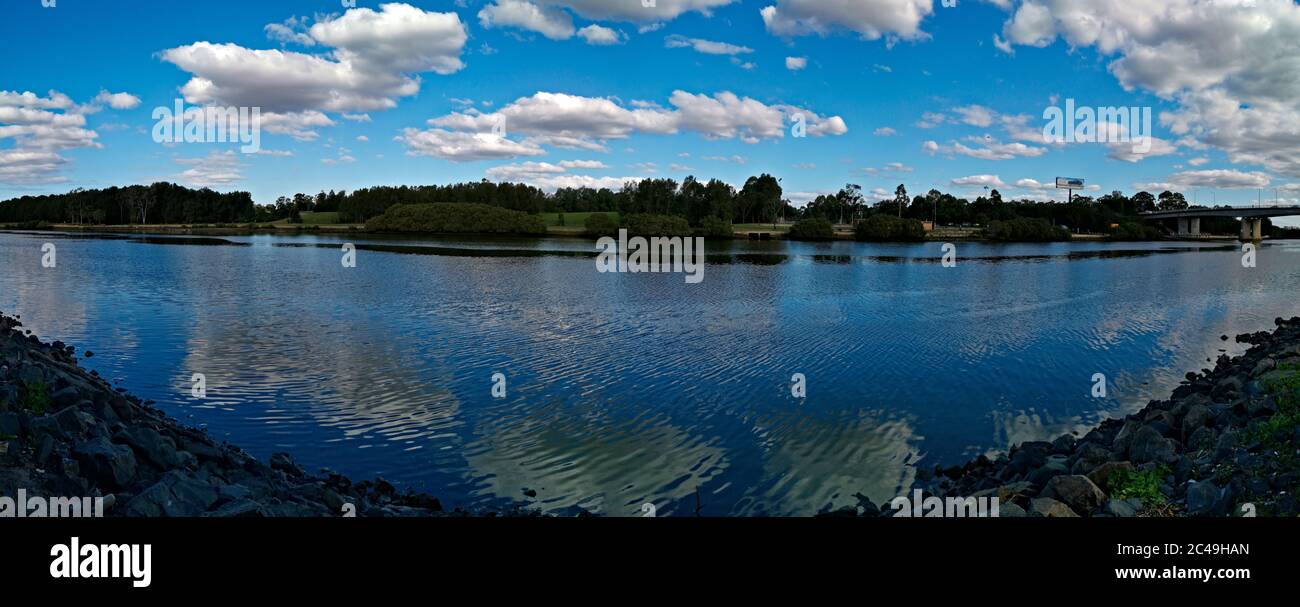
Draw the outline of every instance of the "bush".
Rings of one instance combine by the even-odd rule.
[[[687,220],[681,217],[663,215],[643,214],[633,214],[624,218],[623,225],[628,231],[629,236],[663,236],[670,237],[679,236],[688,237],[693,235],[694,231]]]
[[[544,219],[539,216],[482,204],[462,203],[432,203],[434,204],[393,205],[383,214],[366,222],[366,226],[369,231],[386,232],[471,233],[535,234],[545,234],[547,230]]]
[[[834,238],[834,229],[832,223],[824,217],[814,217],[796,222],[789,231],[788,237],[793,240],[828,240]]]
[[[1127,241],[1136,241],[1155,240],[1160,239],[1162,235],[1159,229],[1152,226],[1134,222],[1121,223],[1119,227],[1113,230],[1110,236],[1112,240]]]
[[[876,214],[859,223],[855,229],[855,239],[860,241],[881,242],[916,242],[925,240],[925,232],[923,224],[919,220],[896,217],[882,214]]]
[[[1063,228],[1052,226],[1047,220],[1039,218],[1017,218],[1006,221],[995,221],[989,224],[985,231],[985,236],[993,240],[1004,241],[1033,242],[1070,241],[1070,233]]]
[[[617,234],[618,228],[618,224],[611,215],[600,213],[596,213],[588,216],[584,223],[585,233],[592,236],[613,236]]]
[[[730,238],[734,237],[734,230],[732,224],[725,220],[715,217],[706,217],[700,221],[700,226],[696,231],[696,235],[708,238]]]

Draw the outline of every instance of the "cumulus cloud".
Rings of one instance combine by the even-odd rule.
[[[535,0],[539,5],[567,8],[582,17],[594,20],[623,21],[649,25],[672,20],[687,12],[697,12],[707,16],[711,14],[712,9],[730,4],[737,0],[656,0],[653,6],[646,6],[639,1],[580,0]]]
[[[984,186],[1002,188],[1006,187],[1006,183],[1001,180],[997,175],[982,174],[963,177],[952,179],[950,183],[954,186],[971,187],[982,187]]]
[[[485,178],[494,181],[517,182],[531,185],[550,192],[563,188],[580,188],[584,187],[618,189],[628,182],[640,180],[644,177],[618,177],[575,174],[569,171],[576,169],[605,169],[609,167],[598,161],[563,161],[556,164],[531,161],[492,167],[485,171]]]
[[[495,27],[513,27],[535,32],[554,40],[565,40],[575,36],[575,28],[570,15],[560,8],[541,6],[525,0],[497,0],[477,13],[480,23],[486,30]]]
[[[212,151],[206,157],[194,158],[179,158],[174,161],[178,164],[190,167],[174,177],[176,181],[197,187],[215,187],[229,185],[240,182],[245,178],[241,170],[245,167],[238,154],[231,150],[227,150],[223,152]]]
[[[44,184],[61,182],[66,179],[57,173],[69,162],[59,152],[79,148],[101,148],[97,133],[86,126],[86,114],[98,111],[105,105],[119,109],[138,107],[139,99],[131,94],[102,92],[87,104],[79,105],[63,93],[52,91],[43,97],[31,92],[0,91],[0,142],[12,140],[12,147],[0,150],[0,182],[16,184]]]
[[[468,33],[456,13],[429,12],[404,4],[382,4],[379,10],[356,7],[339,16],[323,18],[305,31],[315,43],[333,49],[324,54],[307,54],[276,49],[268,50],[249,49],[235,44],[216,44],[204,41],[168,49],[160,57],[193,75],[180,90],[187,102],[198,105],[225,105],[262,108],[264,123],[278,123],[301,138],[315,128],[333,123],[323,112],[356,113],[393,108],[397,99],[418,93],[421,73],[452,74],[464,68],[461,56]]]
[[[674,135],[684,131],[694,132],[712,139],[738,139],[747,143],[757,143],[763,139],[782,138],[798,116],[803,118],[808,136],[816,137],[843,135],[848,128],[839,116],[823,117],[809,110],[789,105],[771,105],[725,91],[712,95],[694,94],[678,90],[669,99],[670,108],[647,102],[622,103],[613,99],[544,92],[519,99],[491,113],[472,108],[430,119],[428,137],[440,142],[454,136],[462,142],[467,135],[500,132],[522,135],[517,145],[497,148],[502,152],[513,150],[522,155],[537,155],[542,145],[605,151],[607,141],[625,139],[634,134]],[[420,141],[416,131],[408,129],[403,140]]]
[[[806,57],[786,57],[785,62],[786,68],[792,71],[799,71],[805,69],[808,61]]]
[[[1025,0],[1002,27],[1006,45],[1046,46],[1058,38],[1077,48],[1093,47],[1103,56],[1112,57],[1108,69],[1127,90],[1147,90],[1175,102],[1179,108],[1161,115],[1161,123],[1184,138],[1225,150],[1233,163],[1261,165],[1275,172],[1300,177],[1300,131],[1293,127],[1300,118],[1300,53],[1300,6],[1291,0]]]
[[[622,44],[626,40],[626,36],[620,31],[594,24],[582,28],[577,31],[577,35],[585,40],[588,45],[603,46]]]
[[[828,35],[840,30],[855,32],[865,39],[874,40],[887,36],[910,40],[927,37],[920,27],[922,20],[933,13],[933,0],[777,0],[775,4],[761,9],[760,14],[768,31],[778,36]]]
[[[408,149],[407,154],[414,156],[430,156],[458,162],[512,158],[520,156],[542,156],[545,152],[538,144],[527,142],[517,142],[492,133],[482,133],[449,131],[441,129],[430,129],[422,130],[407,128],[394,140],[406,145]]]

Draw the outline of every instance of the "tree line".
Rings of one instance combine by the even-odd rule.
[[[1079,231],[1115,234],[1117,227],[1135,237],[1150,236],[1150,229],[1136,217],[1141,212],[1182,209],[1189,206],[1182,194],[1173,192],[1124,194],[1118,190],[1099,197],[1077,196],[1069,203],[1004,199],[996,188],[970,201],[935,189],[912,197],[901,184],[892,197],[869,201],[858,184],[847,184],[836,193],[818,196],[802,208],[795,208],[785,196],[779,179],[767,174],[752,176],[738,189],[716,178],[705,181],[690,176],[681,181],[665,178],[630,181],[617,190],[606,188],[562,188],[551,194],[528,184],[482,181],[426,186],[377,186],[348,192],[336,191],[281,196],[273,204],[257,205],[247,192],[220,193],[206,188],[196,190],[167,182],[102,189],[77,189],[65,194],[22,197],[0,202],[0,223],[147,224],[258,223],[297,218],[304,212],[337,212],[342,223],[364,223],[398,204],[457,203],[484,204],[532,214],[610,212],[625,215],[659,215],[683,218],[693,227],[723,223],[769,223],[782,219],[794,221],[821,218],[833,224],[859,224],[877,214],[903,219],[935,221],[942,225],[987,225],[1019,219],[1033,219]],[[1203,219],[1203,232],[1233,233],[1237,228],[1235,219]]]

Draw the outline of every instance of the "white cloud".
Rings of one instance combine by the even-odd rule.
[[[786,69],[793,71],[799,71],[805,69],[807,66],[808,61],[806,57],[786,57],[785,61]]]
[[[994,111],[986,107],[978,105],[971,105],[969,106],[954,108],[953,111],[959,115],[963,124],[985,128],[992,125],[996,116]]]
[[[873,135],[881,137],[887,137],[896,135],[897,131],[891,127],[882,127],[874,130]]]
[[[626,36],[620,31],[594,24],[582,28],[577,31],[577,35],[581,37],[590,45],[604,46],[621,44],[626,41]]]
[[[531,161],[527,162],[491,167],[485,171],[485,178],[494,181],[516,182],[528,184],[550,192],[563,188],[575,188],[588,187],[597,189],[606,188],[617,190],[630,181],[640,181],[643,177],[602,177],[569,173],[571,169],[607,169],[605,165],[597,161],[564,161],[557,164]]]
[[[575,30],[571,17],[564,10],[552,7],[544,7],[525,0],[497,0],[481,10],[478,14],[480,25],[486,29],[497,27],[514,27],[539,33],[553,40],[565,40],[574,36]]]
[[[92,101],[93,104],[105,104],[115,110],[128,110],[133,109],[139,106],[142,101],[137,97],[126,92],[118,93],[111,93],[103,89]]]
[[[278,24],[274,23],[265,26],[264,30],[268,38],[286,44],[296,44],[310,47],[317,43],[312,37],[305,33],[306,19],[300,19],[296,17],[292,17],[283,23]]]
[[[604,151],[606,141],[626,138],[636,133],[666,135],[689,131],[714,139],[738,139],[747,143],[784,137],[795,116],[802,115],[807,127],[806,133],[813,137],[843,135],[848,128],[839,116],[823,117],[809,110],[787,105],[768,105],[754,99],[723,92],[712,95],[694,94],[678,90],[668,99],[672,109],[647,102],[632,102],[630,107],[610,98],[583,97],[561,93],[540,92],[530,97],[521,98],[491,113],[469,108],[427,121],[436,130],[435,139],[447,138],[447,132],[489,133],[502,124],[510,134],[523,134],[522,144],[533,146],[543,145]]]
[[[930,155],[941,154],[948,156],[961,155],[984,160],[1001,161],[1024,157],[1037,157],[1047,153],[1047,148],[1030,146],[1019,142],[1004,143],[992,138],[981,139],[974,137],[968,137],[964,140],[973,143],[974,147],[966,145],[961,142],[953,142],[947,145],[940,145],[934,141],[928,141],[923,144],[923,150]]]
[[[165,50],[159,56],[193,75],[181,90],[187,102],[199,105],[227,105],[262,108],[265,125],[268,113],[278,116],[270,121],[322,127],[330,122],[321,112],[355,113],[393,108],[397,99],[418,93],[420,73],[429,72],[446,75],[464,69],[460,58],[468,33],[456,13],[427,12],[405,4],[383,4],[378,11],[367,8],[353,8],[342,15],[319,20],[306,32],[315,42],[333,49],[324,54],[308,54],[279,50],[255,50],[232,44],[215,44],[204,41]],[[295,130],[300,139],[306,131]]]
[[[691,48],[697,52],[705,54],[722,55],[731,55],[746,54],[755,52],[750,48],[727,43],[695,38],[689,38],[676,34],[665,37],[665,48]]]
[[[606,0],[537,0],[538,4],[567,8],[585,18],[595,20],[624,21],[651,25],[671,20],[687,12],[698,12],[707,16],[711,14],[712,9],[730,4],[736,0],[656,0],[653,6],[646,6],[639,0],[616,1]]]
[[[921,21],[933,12],[933,0],[776,0],[776,4],[761,9],[760,13],[768,31],[778,36],[827,35],[839,30],[855,31],[865,39],[874,40],[887,36],[909,39],[922,39],[927,35],[920,30]]]
[[[1290,0],[1035,0],[1023,2],[1003,27],[1008,44],[1043,46],[1059,38],[1076,48],[1094,47],[1100,55],[1113,58],[1107,67],[1125,89],[1149,91],[1177,103],[1179,109],[1161,114],[1161,122],[1180,136],[1224,150],[1233,163],[1261,165],[1275,172],[1300,177],[1300,130],[1293,128],[1300,120],[1300,45],[1300,5]]]
[[[1008,185],[1000,179],[997,175],[982,174],[962,177],[951,180],[951,185],[958,186],[968,186],[981,187],[986,186],[1000,188],[1004,188]]]
[[[86,127],[86,113],[98,110],[99,104],[116,102],[121,107],[138,105],[139,100],[132,95],[102,93],[89,104],[79,106],[66,95],[52,90],[44,97],[28,92],[0,91],[0,141],[13,140],[13,147],[0,150],[0,182],[22,184],[56,183],[66,180],[56,173],[69,162],[58,152],[78,148],[100,148],[98,133]]]
[[[229,150],[222,152],[212,151],[206,157],[198,158],[177,158],[175,163],[190,167],[175,177],[177,181],[197,187],[212,187],[228,185],[240,182],[245,178],[241,171],[244,165],[234,151]]]
[[[406,145],[408,149],[407,154],[413,156],[430,156],[458,162],[511,158],[522,156],[539,156],[545,153],[541,147],[533,143],[518,142],[490,133],[477,133],[450,131],[439,129],[420,130],[408,127],[394,140]]]

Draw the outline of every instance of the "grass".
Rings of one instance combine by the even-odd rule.
[[[791,226],[787,224],[783,225],[779,224],[774,228],[772,223],[753,223],[749,224],[734,224],[733,229],[737,232],[747,232],[751,231],[756,232],[788,232]]]
[[[272,222],[276,225],[307,226],[318,225],[335,225],[340,223],[340,214],[337,212],[301,212],[300,216],[302,220],[302,224],[291,224],[288,218],[283,219]]]
[[[51,405],[50,390],[49,385],[42,381],[24,385],[21,398],[24,407],[33,413],[38,415],[42,415],[48,410]]]
[[[1171,473],[1167,466],[1160,466],[1147,470],[1116,470],[1107,481],[1110,495],[1116,499],[1138,498],[1146,506],[1156,506],[1164,504],[1167,500],[1160,490],[1164,477]]]
[[[1265,381],[1265,389],[1275,398],[1278,409],[1276,413],[1260,424],[1253,438],[1272,448],[1282,447],[1275,437],[1282,433],[1288,442],[1296,427],[1300,425],[1300,364],[1286,364],[1278,367],[1277,371],[1290,372],[1286,376]]]
[[[564,219],[564,225],[560,226],[559,219],[561,213],[543,213],[541,214],[546,223],[546,227],[582,228],[585,224],[586,219],[594,214],[605,214],[610,216],[617,223],[619,220],[619,213],[610,211],[612,212],[585,212],[579,213],[573,212],[567,213],[563,213]]]

